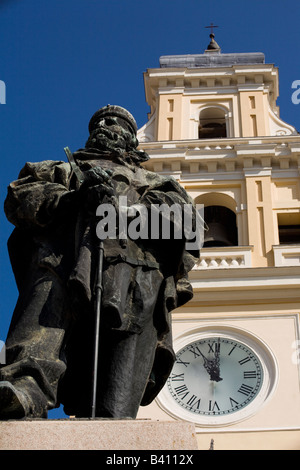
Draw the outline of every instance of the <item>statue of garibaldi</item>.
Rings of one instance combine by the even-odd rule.
[[[159,175],[143,168],[141,164],[150,158],[145,152],[138,150],[137,127],[133,116],[122,107],[109,105],[95,112],[89,123],[89,137],[84,148],[73,153],[73,167],[69,162],[48,160],[36,163],[26,163],[17,180],[9,184],[4,213],[15,227],[8,241],[9,254],[19,293],[6,341],[6,363],[0,367],[0,419],[47,418],[47,411],[63,404],[65,413],[81,418],[90,417],[94,346],[95,324],[95,289],[99,243],[95,228],[97,223],[96,210],[100,203],[112,204],[118,214],[120,196],[125,197],[129,208],[136,205],[150,210],[152,205],[175,204],[182,206],[193,203],[183,188],[171,177]],[[188,275],[199,255],[199,250],[187,250],[185,238],[122,238],[117,229],[117,235],[103,240],[101,319],[99,335],[99,361],[96,380],[97,394],[96,417],[117,418],[135,418],[140,405],[147,405],[156,397],[170,374],[175,358],[172,347],[171,328],[171,311],[189,301],[193,295]]]

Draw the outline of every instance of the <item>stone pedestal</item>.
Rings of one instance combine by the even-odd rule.
[[[169,422],[146,420],[103,420],[63,419],[61,420],[20,420],[0,421],[0,450],[197,450],[197,443],[194,425],[183,422]]]

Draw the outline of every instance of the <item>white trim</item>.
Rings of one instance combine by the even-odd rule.
[[[300,244],[297,244],[293,245],[274,245],[273,247],[275,266],[300,266]]]

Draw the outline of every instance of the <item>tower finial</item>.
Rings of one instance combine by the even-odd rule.
[[[210,28],[211,29],[211,33],[210,38],[213,33],[214,35],[214,33],[213,29],[216,28],[220,27],[216,25],[215,26],[212,22],[210,25],[211,26],[207,26],[204,28]]]
[[[206,26],[205,28],[210,28],[211,31],[210,36],[211,40],[209,45],[207,47],[206,51],[211,52],[220,52],[221,50],[220,46],[219,46],[215,40],[214,28],[218,28],[220,26],[215,25],[212,23],[211,22],[210,26]]]

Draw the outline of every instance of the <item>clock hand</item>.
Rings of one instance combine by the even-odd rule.
[[[216,363],[216,360],[210,360],[205,357],[201,351],[199,351],[202,356],[204,360],[204,367],[209,374],[210,375],[210,379],[217,382],[222,380],[224,379],[220,378],[219,371],[219,367]]]
[[[210,370],[210,379],[213,381],[218,382],[223,380],[220,376],[220,370],[219,363],[215,361],[212,361],[211,367]]]
[[[216,358],[212,360],[207,359],[199,349],[199,351],[204,360],[204,367],[209,374],[210,376],[210,380],[217,382],[224,380],[220,377],[219,362],[220,362],[219,357],[219,353],[217,353],[218,357],[214,357]]]
[[[215,356],[211,369],[211,380],[213,380],[217,382],[223,380],[220,376],[220,338],[218,338],[217,347],[216,345],[215,352]]]
[[[204,364],[203,364],[205,369],[206,369],[209,374],[211,373],[211,370],[213,363],[214,362],[206,358],[200,350],[199,351],[202,356],[204,360]]]

